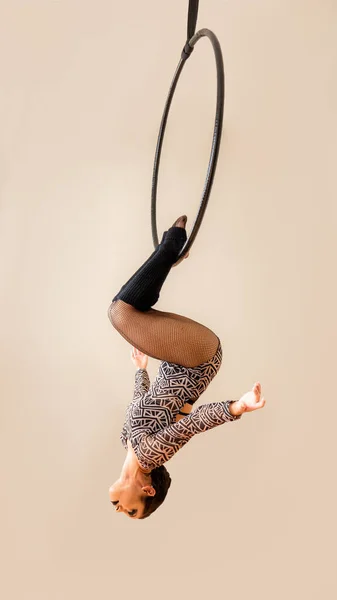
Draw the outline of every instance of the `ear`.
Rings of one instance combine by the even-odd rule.
[[[149,485],[142,487],[142,491],[145,492],[146,495],[151,496],[155,496],[156,492],[155,488],[153,486]]]

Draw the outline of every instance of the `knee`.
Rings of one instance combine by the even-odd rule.
[[[133,308],[132,306],[127,304],[120,300],[116,300],[111,303],[109,307],[107,312],[109,320],[115,329],[121,329],[125,320],[128,316]]]
[[[116,325],[117,316],[118,314],[116,306],[117,302],[117,301],[113,302],[111,302],[107,312],[108,317],[111,323],[115,328]]]

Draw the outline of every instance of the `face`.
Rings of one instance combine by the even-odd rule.
[[[147,496],[155,496],[155,489],[150,485],[142,486],[139,482],[134,482],[123,484],[117,481],[110,487],[109,492],[110,501],[115,508],[116,512],[123,513],[129,517],[129,518],[138,519],[142,517],[144,506],[144,502]]]

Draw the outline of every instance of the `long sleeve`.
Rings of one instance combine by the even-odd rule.
[[[133,401],[137,400],[149,391],[150,383],[150,381],[148,373],[146,369],[138,369],[136,372],[135,377],[135,381],[134,394]]]
[[[148,373],[146,369],[137,369],[135,376],[135,381],[133,399],[127,408],[126,413],[126,418],[120,435],[120,439],[125,449],[127,449],[128,429],[127,425],[131,408],[132,403],[136,401],[141,399],[144,394],[148,392],[150,385],[150,381]]]
[[[227,422],[237,420],[241,417],[234,417],[230,412],[226,401],[202,405],[188,415],[177,422],[153,434],[146,436],[142,440],[138,450],[138,457],[143,467],[150,468],[154,468],[159,466],[171,459],[177,451],[181,449],[194,435],[201,433]]]

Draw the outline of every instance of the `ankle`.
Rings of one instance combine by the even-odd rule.
[[[180,227],[173,226],[168,230],[160,245],[161,250],[171,255],[173,261],[175,262],[181,250],[186,243],[187,237],[186,230]]]

